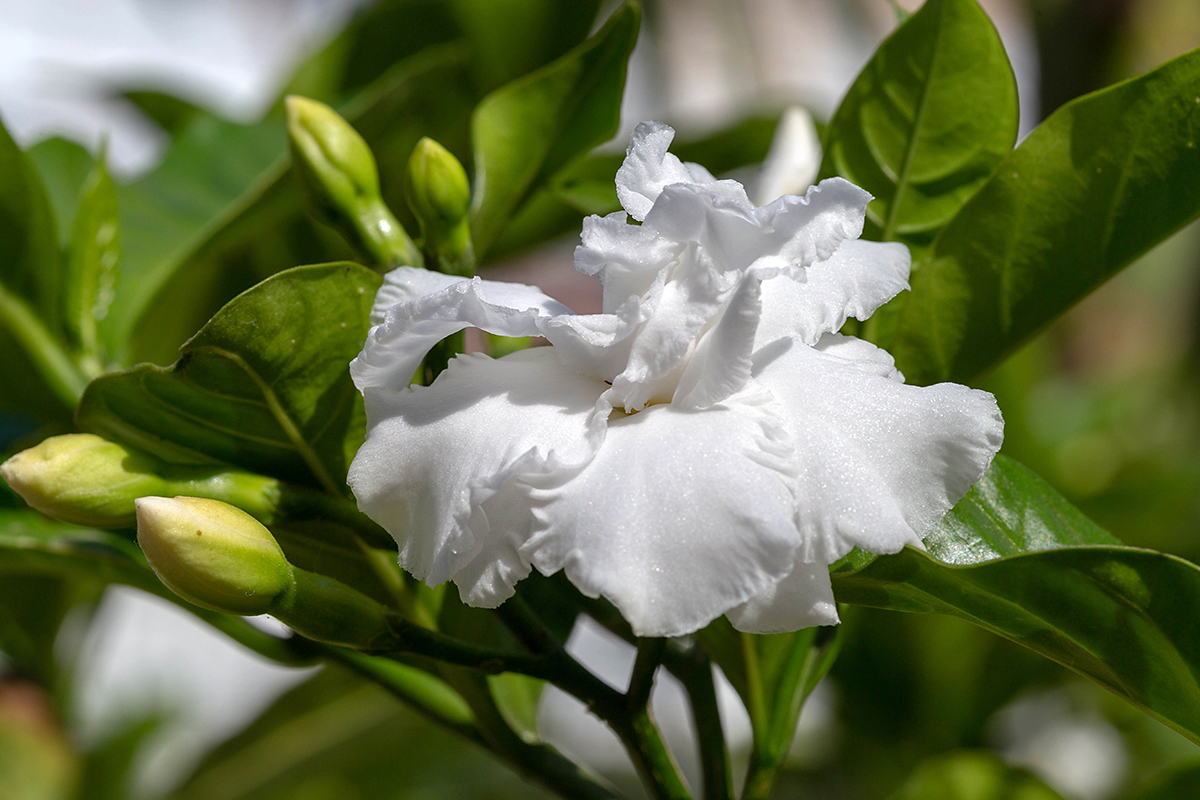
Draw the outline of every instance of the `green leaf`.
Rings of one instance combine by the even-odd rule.
[[[183,357],[169,370],[146,365],[101,377],[88,385],[77,414],[78,427],[179,463],[219,460],[294,482],[315,485],[335,494],[343,494],[347,455],[362,439],[362,418],[355,408],[362,400],[350,381],[347,365],[360,349],[367,333],[369,308],[382,279],[367,268],[347,262],[294,268],[271,278],[232,300],[182,348]]]
[[[1062,800],[1061,796],[1028,771],[1008,766],[996,754],[986,751],[960,751],[923,762],[900,789],[891,796],[889,800]]]
[[[1151,787],[1128,796],[1126,800],[1177,800],[1200,796],[1200,767],[1194,764],[1177,769],[1170,774],[1155,782]]]
[[[1073,101],[1055,112],[1006,158],[986,185],[961,209],[914,268],[911,293],[883,309],[878,342],[889,350],[911,382],[923,384],[941,380],[968,382],[992,368],[1010,352],[1108,278],[1200,213],[1200,53],[1197,49],[1151,72]]]
[[[617,130],[627,62],[637,38],[641,11],[629,2],[619,8],[600,31],[558,60],[489,94],[476,108],[472,120],[475,167],[475,194],[472,210],[472,232],[477,255],[486,252],[506,222],[533,190],[557,171],[612,136]]]
[[[900,611],[941,613],[958,616],[1024,646],[1091,679],[1196,741],[1200,741],[1200,568],[1172,555],[1110,545],[1115,541],[1025,469],[1000,456],[993,468],[927,540],[928,554],[910,549],[857,566],[851,558],[835,566],[832,578],[836,598],[842,602]]]
[[[68,251],[65,314],[66,327],[79,352],[79,361],[84,371],[94,376],[103,371],[107,347],[97,338],[98,323],[106,317],[115,297],[121,251],[116,188],[103,162],[97,162],[83,186]]]
[[[103,583],[121,583],[161,594],[166,591],[146,564],[139,549],[131,540],[116,533],[80,528],[48,519],[33,511],[2,509],[0,513],[0,577],[15,574],[89,577]]]
[[[827,129],[822,177],[840,175],[873,194],[864,238],[905,241],[940,229],[981,186],[1012,147],[1017,135],[1018,109],[1015,79],[997,31],[975,0],[930,0],[881,45],[850,89]]]
[[[0,124],[0,243],[0,288],[6,294],[27,304],[41,320],[49,331],[56,332],[61,319],[60,302],[62,290],[62,274],[53,212],[46,191],[30,159],[15,143],[4,127]]]
[[[83,767],[78,796],[90,800],[122,800],[134,794],[134,769],[144,744],[161,729],[164,719],[156,714],[127,720],[88,750],[83,760]]]
[[[65,248],[69,242],[81,191],[96,162],[86,148],[72,141],[60,138],[50,138],[37,143],[27,151],[41,178],[52,207],[61,245]]]

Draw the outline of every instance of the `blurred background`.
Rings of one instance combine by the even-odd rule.
[[[129,590],[62,589],[31,578],[0,583],[0,800],[59,798],[86,784],[89,798],[302,798],[532,797],[538,794],[485,756],[430,728],[380,693],[337,671],[288,670],[260,660],[173,607]],[[340,104],[371,90],[395,64],[443,36],[457,3],[428,0],[0,0],[0,119],[39,165],[86,163],[103,149],[119,181],[132,187],[202,172],[217,193],[237,195],[284,150],[279,98],[289,89]],[[778,797],[887,798],[928,758],[963,749],[985,749],[1035,772],[1065,797],[1087,800],[1134,797],[1171,770],[1200,761],[1200,750],[1169,729],[1062,668],[958,620],[851,609],[844,615],[848,639],[834,671],[806,708]],[[1007,421],[1004,452],[1035,470],[1123,542],[1200,559],[1200,230],[1193,224],[1157,248],[1044,332],[981,384],[997,395]],[[825,120],[878,43],[917,2],[870,0],[647,0],[642,35],[632,59],[617,153],[638,120],[661,119],[693,139],[776,116],[797,102]],[[1067,100],[1151,68],[1200,44],[1200,4],[1193,0],[980,0],[1002,35],[1019,82],[1023,134]],[[326,259],[340,244],[266,204],[281,241],[248,244],[229,231],[221,240],[221,263],[244,266],[236,280],[199,262],[192,281],[171,290],[210,292],[214,308],[244,285],[284,266]],[[617,741],[560,694],[548,693],[539,714],[544,735],[625,786],[632,785]],[[530,252],[514,242],[492,275],[534,282],[580,311],[594,308],[597,290],[570,269],[575,234]],[[446,88],[476,96],[554,56],[515,45],[510,53],[483,53],[469,85]],[[571,645],[584,661],[621,682],[633,656],[595,626],[580,624]],[[175,346],[204,320],[173,320],[165,310],[142,348],[142,357],[169,364]],[[655,706],[691,773],[684,706],[670,681],[661,681]],[[31,420],[0,416],[0,438],[7,453],[38,428]],[[722,694],[729,734],[744,748],[749,732],[731,689]],[[14,597],[53,593],[40,621],[20,617]],[[56,169],[48,179],[56,203],[73,202],[70,170]],[[49,646],[21,638],[33,623],[59,627]],[[385,190],[408,151],[380,154]],[[461,155],[464,142],[443,142]]]

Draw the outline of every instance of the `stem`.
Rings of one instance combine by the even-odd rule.
[[[733,800],[733,781],[729,753],[722,726],[710,659],[700,647],[695,646],[678,660],[674,673],[682,682],[687,692],[692,719],[696,730],[704,785],[704,800]]]
[[[656,671],[662,661],[667,642],[665,638],[649,638],[640,640],[637,647],[637,654],[625,700],[631,709],[645,707],[649,701]]]
[[[69,358],[42,323],[23,301],[0,287],[0,326],[7,330],[22,348],[36,370],[67,411],[73,411],[82,394],[86,381]]]
[[[547,659],[552,670],[550,679],[557,686],[583,702],[591,712],[607,724],[620,738],[644,783],[658,800],[690,800],[691,794],[680,777],[678,768],[666,747],[644,701],[637,705],[630,704],[631,695],[621,694],[604,683],[571,657],[545,626],[519,597],[512,597],[497,610],[501,619],[523,645]],[[655,664],[663,656],[659,645],[648,645],[640,651],[639,660],[643,662],[642,673],[648,672],[652,679],[654,669],[647,667],[653,657]],[[644,678],[639,678],[639,684],[648,683]]]

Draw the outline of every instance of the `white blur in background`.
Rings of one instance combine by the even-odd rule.
[[[70,138],[97,152],[103,141],[112,170],[125,180],[154,168],[168,143],[166,135],[119,93],[145,89],[175,95],[232,120],[251,122],[264,114],[303,59],[329,40],[367,0],[51,0],[0,0],[0,118],[22,147],[53,135]],[[691,135],[711,131],[754,111],[800,102],[825,119],[897,18],[888,0],[673,0],[659,4],[653,40],[644,33],[632,58],[620,134],[612,145],[620,149],[637,121],[659,117]],[[278,695],[312,673],[274,665],[244,649],[173,605],[126,588],[109,589],[85,643],[78,680],[77,727],[85,745],[140,714],[167,713],[167,721],[140,763],[137,797],[156,797],[180,781],[206,750],[255,718]],[[1041,773],[1066,795],[1087,800],[1104,799],[1121,778],[1124,750],[1117,733],[1059,707],[1052,720],[1033,719],[1022,705],[1001,717],[998,747],[1013,760]],[[549,690],[543,702],[539,722],[549,740],[606,773],[630,768],[616,738],[561,691]],[[983,0],[1008,49],[1020,86],[1022,135],[1032,128],[1038,106],[1036,49],[1025,5],[1015,0]],[[616,686],[628,680],[634,651],[585,618],[571,637],[570,650]],[[699,776],[681,689],[659,673],[653,707],[690,780]],[[502,268],[504,279],[525,280],[538,271],[537,282],[569,305],[580,283],[552,276],[569,269],[569,247],[553,247]],[[823,684],[806,705],[798,738],[809,758],[836,744],[836,692]],[[718,675],[720,707],[735,755],[749,744],[749,719],[728,682]],[[1064,770],[1062,761],[1114,766],[1108,770]],[[578,311],[592,301],[576,295]]]

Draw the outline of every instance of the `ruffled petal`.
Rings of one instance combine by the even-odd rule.
[[[836,337],[823,352],[794,341],[785,350],[779,346],[789,340],[778,340],[755,353],[755,381],[773,392],[785,414],[796,446],[800,472],[797,484],[798,520],[804,539],[799,558],[808,563],[831,563],[856,546],[878,553],[894,553],[907,544],[921,547],[921,537],[958,501],[989,466],[1002,441],[1002,420],[993,395],[951,383],[925,387],[907,386],[885,375],[892,358],[873,346],[850,337]]]
[[[788,575],[745,603],[730,610],[726,615],[736,629],[749,633],[768,634],[786,632],[819,625],[833,625],[839,622],[836,603],[832,590],[828,567],[823,564],[809,564],[798,560]]]
[[[763,592],[787,573],[799,541],[794,521],[794,499],[788,484],[794,480],[791,444],[766,393],[746,393],[702,412],[686,412],[663,404],[630,416],[614,416],[596,456],[580,470],[565,470],[529,480],[535,525],[522,553],[545,575],[564,568],[570,580],[586,595],[610,598],[639,636],[676,636],[695,631],[717,616]]]
[[[497,604],[529,567],[516,550],[530,527],[527,501],[508,486],[523,473],[540,469],[553,451],[562,450],[579,458],[578,448],[587,441],[587,421],[606,385],[561,369],[550,348],[533,348],[496,360],[480,355],[456,357],[431,386],[393,390],[368,387],[364,392],[368,421],[367,438],[350,466],[348,481],[362,510],[391,533],[399,545],[400,563],[417,577],[435,584],[461,574],[474,583],[459,588],[477,605]]]
[[[372,328],[362,351],[350,364],[351,376],[360,391],[370,387],[400,389],[406,387],[423,358],[438,341],[462,329],[473,326],[491,333],[507,336],[539,336],[538,318],[573,316],[569,308],[547,296],[535,287],[512,283],[456,278],[402,266],[384,277],[389,294],[414,297],[389,307],[383,323]]]
[[[714,180],[705,168],[692,164],[685,164],[667,150],[676,133],[669,126],[656,122],[642,122],[636,126],[624,161],[616,175],[617,194],[623,208],[636,220],[643,221],[664,187],[676,183],[708,182]]]
[[[651,228],[628,224],[626,213],[616,212],[605,217],[593,216],[584,219],[580,246],[576,248],[574,258],[576,269],[585,275],[598,275],[603,288],[603,311],[611,314],[630,297],[645,295],[663,270],[668,269],[675,263],[684,247],[680,243],[667,239]]]
[[[812,263],[807,269],[805,283],[800,283],[781,277],[766,282],[763,287],[763,316],[756,339],[756,346],[761,346],[782,336],[797,336],[806,344],[813,345],[825,334],[838,331],[850,316],[864,321],[885,303],[907,288],[911,258],[906,246],[896,243],[880,243],[858,240],[847,240],[842,243],[829,259]]]
[[[857,239],[861,233],[870,194],[840,178],[830,178],[809,189],[804,197],[786,196],[760,208],[754,208],[742,192],[740,198],[714,190],[715,184],[696,185],[677,184],[664,187],[644,223],[673,240],[699,243],[721,270],[743,270],[759,261],[781,266],[805,266],[830,257],[846,239]]]

